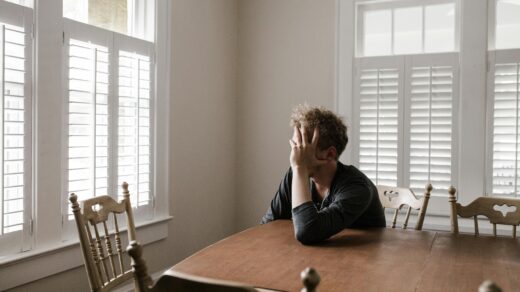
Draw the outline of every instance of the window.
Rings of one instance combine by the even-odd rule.
[[[68,105],[68,118],[67,159],[65,199],[73,192],[82,200],[95,196],[110,194],[121,194],[120,186],[124,182],[128,183],[135,216],[138,221],[151,216],[153,197],[152,180],[153,174],[152,139],[151,130],[153,126],[151,107],[154,95],[152,89],[152,75],[154,44],[70,20],[65,20],[65,43],[68,50],[67,81]],[[69,205],[64,207],[69,220],[73,220]]]
[[[496,3],[496,15],[495,38],[495,48],[499,49],[520,48],[520,38],[518,37],[520,34],[520,0],[498,0]]]
[[[2,271],[1,291],[80,266],[80,258],[57,262],[53,259],[62,258],[77,248],[77,235],[68,204],[69,192],[76,192],[82,199],[107,193],[117,199],[121,191],[121,182],[129,182],[136,226],[149,234],[144,241],[152,242],[167,237],[167,226],[163,223],[169,219],[168,188],[168,161],[169,77],[169,0],[102,1],[86,0],[80,2],[96,11],[109,11],[96,6],[123,4],[128,26],[124,34],[89,24],[63,18],[63,5],[70,0],[41,2],[32,9],[33,0],[0,1],[0,251],[0,269],[10,266]],[[161,153],[161,159],[155,159],[155,153]],[[162,76],[161,81],[155,78],[156,73]],[[74,13],[82,14],[81,8]]]
[[[24,250],[23,238],[29,237],[32,212],[31,204],[32,200],[31,178],[32,160],[31,124],[32,116],[31,104],[32,94],[32,70],[32,10],[27,8],[7,3],[0,2],[0,98],[1,102],[0,111],[0,207],[0,243],[2,247],[0,255]]]
[[[395,186],[407,185],[421,194],[427,182],[435,187],[433,195],[447,196],[447,189],[453,183],[455,162],[452,156],[452,151],[457,142],[453,135],[455,124],[452,113],[457,102],[457,57],[455,53],[450,54],[419,55],[413,56],[360,58],[356,61],[355,88],[355,108],[359,109],[358,124],[354,126],[359,132],[359,143],[357,150],[359,157],[358,164],[361,170],[376,184]]]
[[[357,4],[357,56],[354,62],[354,130],[359,136],[359,141],[354,141],[354,150],[359,168],[376,184],[395,186],[408,186],[418,193],[422,194],[427,183],[431,183],[434,188],[432,195],[437,196],[447,196],[447,188],[456,182],[457,164],[452,152],[457,144],[456,129],[456,121],[453,116],[458,100],[458,57],[455,32],[457,31],[456,6],[455,1],[393,1],[389,2],[365,3]]]
[[[154,41],[154,31],[155,1],[145,0],[114,0],[110,1],[96,0],[63,0],[63,7],[64,17],[130,36],[139,38],[150,41]]]
[[[456,1],[439,0],[435,1],[408,1],[396,1],[373,3],[357,3],[357,56],[373,56],[449,52],[457,50],[456,43],[456,33],[458,25],[456,15]]]
[[[488,91],[489,100],[488,111],[491,137],[488,138],[490,153],[488,160],[488,169],[487,192],[493,195],[520,197],[520,156],[520,133],[519,129],[520,115],[520,42],[518,36],[520,32],[520,22],[518,18],[520,11],[520,0],[496,0],[495,5],[494,26],[490,31],[495,33],[489,37],[493,42],[489,43],[490,50],[489,54]]]

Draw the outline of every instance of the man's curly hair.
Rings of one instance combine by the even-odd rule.
[[[290,127],[304,127],[310,130],[311,136],[315,127],[318,127],[319,135],[318,147],[320,150],[324,150],[331,146],[335,147],[338,155],[337,160],[348,144],[347,128],[341,118],[331,111],[321,107],[312,107],[307,104],[300,104],[294,108],[291,116]]]

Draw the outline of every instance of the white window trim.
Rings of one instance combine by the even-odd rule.
[[[56,141],[62,141],[60,132],[64,115],[48,109],[61,108],[64,101],[62,86],[62,60],[67,56],[62,56],[61,48],[63,24],[61,0],[35,0],[35,29],[36,38],[34,42],[36,55],[34,67],[35,77],[35,95],[33,123],[35,146],[33,150],[35,159],[33,171],[38,174],[34,188],[35,197],[34,206],[36,213],[35,235],[32,241],[34,248],[28,252],[0,258],[0,290],[9,289],[83,265],[77,242],[56,243],[56,239],[61,239],[61,178],[62,160],[61,147],[56,147]],[[154,219],[137,225],[139,238],[144,242],[149,243],[168,237],[168,222],[172,218],[169,214],[169,159],[170,57],[170,29],[171,25],[170,0],[157,0],[156,4],[155,55],[156,60],[155,75],[162,78],[155,78],[155,107],[153,135],[155,139],[153,153],[161,153],[161,157],[154,156],[154,186],[155,200]],[[53,208],[52,212],[42,212]],[[67,259],[67,264],[63,263],[63,259]],[[43,265],[47,269],[40,269]]]

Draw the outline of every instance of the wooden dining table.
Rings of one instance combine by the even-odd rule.
[[[301,291],[300,271],[309,266],[315,268],[321,277],[318,291],[465,291],[478,291],[479,284],[488,279],[494,281],[505,291],[520,291],[520,239],[478,236],[463,234],[456,235],[446,232],[406,230],[385,228],[365,229],[346,229],[320,244],[308,246],[300,244],[295,238],[292,222],[287,220],[278,220],[270,223],[254,227],[228,237],[192,255],[171,268],[172,270],[205,277],[245,283],[255,287],[286,291]]]

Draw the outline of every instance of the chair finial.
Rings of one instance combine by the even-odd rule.
[[[129,186],[127,182],[123,182],[121,186],[123,190],[123,197],[125,198],[129,198],[130,196],[129,190],[128,188]]]
[[[79,206],[78,199],[77,195],[75,193],[71,193],[69,197],[69,201],[71,202],[71,208],[73,212],[79,212],[80,210]]]
[[[320,281],[320,277],[319,275],[314,268],[310,267],[305,268],[301,273],[301,277],[304,287],[301,291],[302,292],[317,292],[316,288],[318,285]]]
[[[452,186],[451,185],[448,189],[449,197],[449,201],[451,202],[456,200],[455,198],[456,188]]]
[[[69,198],[70,202],[74,204],[75,203],[77,203],[77,195],[75,193],[71,193],[69,196]]]
[[[425,188],[426,188],[427,192],[427,193],[431,193],[431,192],[433,189],[433,187],[431,183],[428,183]]]

